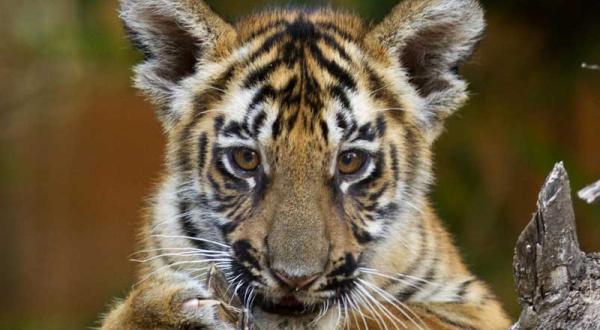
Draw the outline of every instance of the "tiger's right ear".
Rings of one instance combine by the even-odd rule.
[[[120,16],[123,21],[130,40],[139,49],[145,54],[144,62],[135,67],[135,85],[145,93],[157,108],[159,116],[165,126],[174,123],[181,115],[177,109],[172,108],[173,97],[182,80],[194,74],[199,63],[205,60],[219,56],[219,52],[228,49],[228,44],[235,40],[236,33],[233,27],[216,14],[203,1],[187,0],[121,0]]]

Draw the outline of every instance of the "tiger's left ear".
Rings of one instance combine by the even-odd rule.
[[[202,0],[120,0],[120,14],[129,37],[133,44],[145,54],[144,61],[135,68],[135,83],[157,107],[157,115],[167,129],[180,118],[183,110],[173,104],[182,81],[196,73],[202,63],[219,57],[235,39],[237,34],[232,26],[215,13]]]
[[[483,10],[476,0],[406,0],[393,9],[392,13],[367,34],[365,41],[380,52],[387,53],[391,58],[390,69],[395,80],[400,77],[401,81],[407,81],[412,88],[417,100],[414,115],[423,127],[431,141],[436,140],[443,128],[443,121],[467,101],[467,83],[458,75],[458,68],[470,55],[483,34],[485,27]]]

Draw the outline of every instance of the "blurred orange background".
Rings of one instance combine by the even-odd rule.
[[[146,199],[160,177],[164,139],[151,107],[130,86],[130,66],[140,58],[125,40],[117,14],[117,0],[0,0],[0,243],[0,329],[80,329],[92,326],[114,297],[123,297],[133,282],[134,266],[128,256],[135,251],[135,235]],[[468,106],[448,122],[447,131],[436,147],[438,182],[433,195],[436,208],[447,223],[471,268],[490,283],[513,316],[519,315],[511,268],[514,242],[534,211],[538,189],[555,161],[565,160],[575,190],[600,178],[600,71],[581,69],[581,62],[600,63],[600,3],[596,0],[492,0],[483,2],[489,23],[487,36],[464,73],[471,84],[472,98]],[[600,250],[600,205],[590,206],[576,202],[580,240],[584,250]],[[340,0],[327,3],[359,12],[371,20],[378,20],[395,4],[394,0],[376,1]],[[276,1],[207,1],[230,20]],[[308,1],[318,5],[324,1]]]

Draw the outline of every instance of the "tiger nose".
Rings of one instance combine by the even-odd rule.
[[[302,276],[298,277],[290,276],[286,274],[280,272],[274,271],[274,274],[277,279],[284,284],[289,288],[297,291],[306,288],[316,281],[320,277],[321,273],[308,276]]]

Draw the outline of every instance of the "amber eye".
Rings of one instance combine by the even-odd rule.
[[[353,150],[344,152],[338,156],[337,165],[338,170],[341,174],[345,175],[349,175],[354,174],[358,172],[362,169],[368,158],[368,156],[365,152]]]
[[[251,149],[247,148],[238,148],[233,150],[232,154],[232,158],[236,165],[241,169],[245,171],[253,171],[257,169],[260,164],[260,158],[259,154],[255,151]]]

